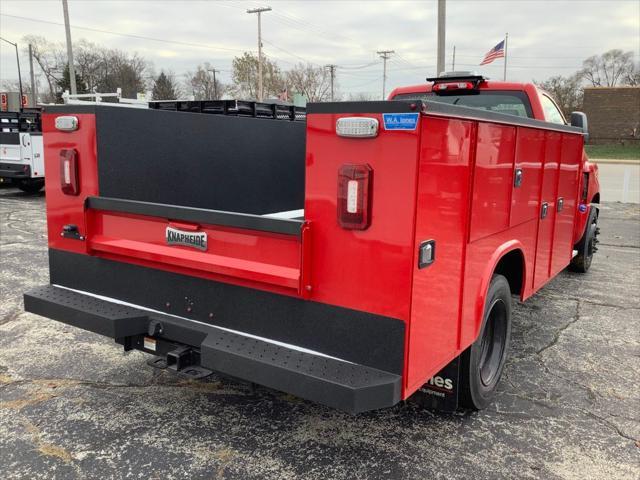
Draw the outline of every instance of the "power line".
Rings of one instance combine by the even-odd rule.
[[[349,66],[354,64],[348,64],[338,65],[339,68],[349,70],[357,70],[367,68],[372,66],[379,65],[379,61],[377,60],[370,63],[364,64],[363,65],[351,66]]]
[[[321,65],[315,62],[313,62],[298,55],[278,46],[271,42],[265,39],[263,39],[264,42],[281,51],[285,53],[306,63],[312,64],[318,67],[321,67]]]
[[[377,82],[381,80],[381,77],[378,77],[374,79],[363,83],[350,86],[349,88],[354,89],[352,88],[357,88],[368,85],[373,84],[371,83]]]
[[[216,50],[236,52],[240,52],[244,53],[246,50],[242,49],[223,47],[211,44],[204,44],[157,38],[133,34],[128,34],[101,29],[71,25],[70,27],[74,29],[89,31],[119,36],[152,41],[164,43],[168,44],[172,44]],[[8,14],[0,13],[0,16],[35,22],[60,26],[64,27],[64,23],[57,22],[46,20]]]

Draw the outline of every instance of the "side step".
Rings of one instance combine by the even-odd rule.
[[[25,310],[74,326],[116,339],[140,339],[149,335],[161,341],[172,342],[189,346],[199,351],[200,365],[205,368],[282,391],[351,413],[355,413],[392,406],[401,400],[401,376],[366,366],[352,363],[296,347],[186,319],[122,305],[47,284],[24,294]],[[131,341],[135,348],[143,342]]]

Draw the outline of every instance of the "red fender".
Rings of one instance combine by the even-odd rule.
[[[483,319],[485,304],[489,286],[494,272],[500,260],[508,253],[512,251],[519,250],[523,257],[523,273],[521,298],[527,284],[528,273],[526,266],[527,263],[522,243],[518,240],[513,239],[501,245],[493,254],[487,264],[483,272],[475,307],[475,316],[473,342],[478,338]]]

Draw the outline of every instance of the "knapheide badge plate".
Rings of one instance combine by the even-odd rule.
[[[207,251],[207,236],[206,232],[183,231],[170,227],[166,227],[166,244],[172,246],[185,246],[194,248],[203,251]]]

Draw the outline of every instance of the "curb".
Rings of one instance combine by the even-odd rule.
[[[589,158],[589,161],[594,163],[601,164],[615,164],[636,165],[640,165],[640,159],[605,159]]]

